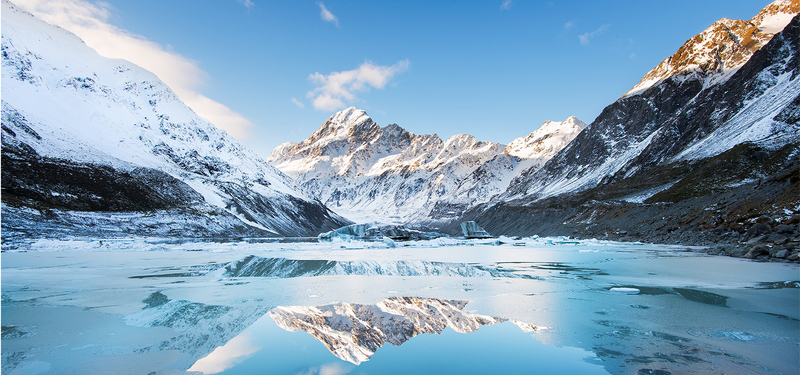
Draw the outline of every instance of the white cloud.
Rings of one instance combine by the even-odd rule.
[[[566,30],[570,29],[574,26],[574,22],[570,21],[568,22],[566,22],[563,27]]]
[[[513,1],[514,0],[504,0],[501,5],[501,10],[507,10],[511,8]]]
[[[390,66],[380,66],[368,61],[353,70],[332,73],[324,75],[317,72],[309,75],[308,79],[319,86],[312,91],[307,93],[306,97],[312,100],[312,104],[315,109],[329,111],[340,109],[346,106],[345,101],[351,102],[358,99],[354,93],[369,91],[370,88],[382,89],[395,75],[408,69],[410,63],[407,59]]]
[[[294,97],[292,97],[291,100],[292,103],[299,108],[305,108],[305,105],[297,99]]]
[[[216,348],[209,354],[205,357],[195,362],[187,371],[197,371],[206,374],[215,374],[229,369],[245,360],[262,348],[256,345],[251,333],[244,333],[234,338],[224,345]]]
[[[112,15],[108,4],[101,2],[93,4],[84,0],[14,0],[17,5],[49,23],[57,25],[77,35],[90,47],[105,57],[125,59],[154,73],[174,91],[176,95],[198,114],[238,139],[244,139],[248,137],[250,129],[256,125],[226,106],[201,94],[199,90],[209,75],[198,67],[196,62],[169,50],[143,37],[111,25],[107,21]],[[244,5],[252,4],[249,0],[245,0]]]
[[[318,2],[317,4],[319,5],[320,9],[320,15],[323,20],[327,22],[331,22],[335,24],[336,27],[339,27],[339,23],[338,18],[329,11],[322,2]]]
[[[606,30],[611,26],[610,24],[606,24],[601,26],[596,30],[579,35],[578,37],[582,45],[589,45],[590,43],[590,39],[600,34]]]
[[[256,5],[250,0],[238,0],[239,2],[247,8],[249,9],[253,6]]]

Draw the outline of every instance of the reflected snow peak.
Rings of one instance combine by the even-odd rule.
[[[490,325],[506,321],[502,318],[468,313],[463,310],[468,301],[444,300],[432,298],[392,297],[373,305],[343,303],[321,306],[294,306],[278,307],[268,312],[278,326],[288,331],[305,331],[321,342],[336,356],[357,365],[368,360],[385,342],[397,346],[420,334],[441,333],[447,326],[459,333],[469,333],[474,332],[483,325]]]

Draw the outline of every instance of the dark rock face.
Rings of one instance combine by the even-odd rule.
[[[114,212],[141,211],[184,207],[203,201],[202,196],[193,190],[186,184],[163,172],[147,168],[136,168],[130,171],[122,171],[103,165],[81,164],[65,160],[41,157],[32,150],[4,148],[2,154],[2,175],[3,203],[32,206],[48,209],[55,209],[85,211],[107,211]]]

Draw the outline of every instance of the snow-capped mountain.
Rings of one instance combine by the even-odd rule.
[[[471,173],[460,180],[455,190],[446,197],[438,201],[429,215],[429,223],[435,224],[459,217],[470,208],[482,203],[489,202],[508,189],[509,185],[514,178],[524,173],[532,173],[540,168],[559,151],[568,145],[587,125],[572,115],[563,122],[547,121],[538,129],[525,136],[513,140],[505,149],[503,153],[497,155],[477,168]]]
[[[658,66],[646,74],[639,83],[624,95],[640,93],[667,78],[682,75],[689,79],[700,79],[706,81],[706,84],[714,84],[726,79],[749,59],[753,53],[763,47],[775,34],[783,29],[800,10],[800,1],[795,0],[789,1],[779,0],[771,3],[750,20],[733,20],[725,18],[719,20],[702,32],[685,42],[676,53],[662,61]]]
[[[604,109],[598,118],[568,146],[555,156],[540,170],[522,176],[513,182],[505,195],[506,199],[534,196],[538,199],[592,188],[602,183],[631,176],[641,170],[666,162],[689,158],[710,157],[732,148],[741,142],[771,143],[771,139],[797,136],[795,123],[774,118],[789,105],[798,94],[798,82],[794,73],[797,69],[797,58],[793,48],[794,28],[790,25],[788,34],[781,37],[755,61],[748,55],[738,69],[727,74],[726,79],[709,80],[702,74],[684,74],[681,70],[634,95],[626,95]],[[775,9],[800,12],[800,1],[774,2],[753,19],[784,19],[783,13],[770,14]],[[722,50],[732,50],[737,42],[735,38],[717,47]],[[698,61],[706,55],[702,53],[689,60]]]
[[[715,228],[715,235],[749,239],[746,229],[754,224],[746,218],[756,212],[775,226],[795,212],[800,201],[796,193],[796,181],[789,177],[797,167],[800,143],[800,25],[800,1],[772,3],[750,21],[721,21],[688,42],[679,52],[648,74],[635,93],[629,93],[605,108],[592,124],[538,170],[522,173],[496,201],[468,212],[461,220],[475,220],[491,233],[524,234],[540,233],[536,228],[552,233],[593,235],[612,232],[638,233],[653,242],[656,234],[663,235],[662,241],[685,241],[686,231]],[[752,43],[730,33],[724,39],[709,30],[732,24],[749,25]],[[721,57],[715,64],[705,65],[706,58],[717,53],[698,46],[715,44]],[[739,44],[748,46],[750,52],[726,57],[719,51],[736,51]],[[792,20],[778,33],[771,35],[791,16]],[[680,63],[675,56],[684,56]]]
[[[2,6],[2,141],[3,225],[4,237],[15,232],[82,231],[183,235],[314,235],[347,222],[301,192],[294,182],[225,133],[194,113],[155,75],[129,62],[102,57],[71,33],[41,21],[4,0]]]
[[[292,306],[278,307],[268,312],[278,326],[288,331],[305,331],[322,343],[336,356],[357,365],[370,359],[374,352],[386,343],[398,346],[420,334],[438,334],[448,327],[459,333],[470,333],[476,331],[483,325],[490,325],[507,321],[505,319],[463,312],[468,301],[444,300],[429,298],[401,297],[392,297],[373,305],[344,303],[322,306]]]
[[[539,166],[573,138],[586,125],[573,117],[564,122],[547,122],[543,128],[513,142],[510,148],[498,143],[477,141],[472,135],[460,134],[443,141],[436,135],[415,135],[394,124],[382,128],[363,111],[352,107],[332,115],[315,133],[302,142],[282,144],[273,151],[267,160],[283,172],[295,178],[308,193],[349,219],[360,222],[375,221],[383,222],[422,223],[456,217],[468,206],[487,201],[492,195],[502,192],[514,176],[524,169]]]

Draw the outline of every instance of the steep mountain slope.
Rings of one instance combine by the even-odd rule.
[[[642,168],[648,168],[676,157],[680,154],[684,158],[694,155],[701,157],[713,156],[746,141],[769,143],[769,137],[791,136],[793,127],[772,119],[797,96],[797,83],[794,79],[796,60],[789,44],[781,47],[775,46],[754,62],[741,66],[723,80],[717,78],[712,82],[692,68],[693,64],[680,67],[678,74],[667,77],[651,87],[634,95],[627,95],[605,108],[587,130],[539,171],[522,176],[512,183],[506,194],[507,198],[531,197],[541,198],[593,188],[599,184],[631,176]],[[708,138],[714,132],[726,132],[726,139]],[[796,0],[789,4],[792,11],[800,11],[800,3]],[[723,40],[718,48],[731,49]],[[767,7],[762,13],[775,7],[777,2]]]
[[[787,1],[779,0],[770,4],[748,21],[740,20],[721,19],[699,34],[688,40],[679,48],[677,52],[663,61],[655,68],[646,74],[639,83],[625,95],[635,95],[670,77],[683,76],[688,79],[700,80],[709,85],[725,80],[771,39],[775,33],[779,32],[791,21],[793,14],[800,12],[800,1],[796,0]]]
[[[299,143],[288,143],[278,146],[266,160],[297,180],[306,191],[351,220],[362,222],[370,221],[427,224],[457,217],[467,208],[477,203],[488,201],[491,196],[505,190],[510,180],[523,169],[537,167],[570,141],[586,125],[573,117],[563,123],[549,122],[541,129],[513,142],[510,148],[497,143],[477,141],[474,137],[464,134],[456,135],[444,141],[435,135],[415,135],[394,124],[381,128],[364,111],[351,107],[332,116],[310,137]]]
[[[2,23],[2,207],[4,240],[16,235],[81,234],[104,233],[197,236],[224,235],[314,235],[347,222],[319,203],[300,193],[292,181],[226,134],[195,114],[157,77],[129,62],[101,57],[73,34],[38,20],[4,0]]]
[[[774,229],[782,225],[790,225],[786,236],[769,241],[780,245],[795,246],[791,239],[800,218],[800,196],[798,188],[798,146],[800,142],[800,127],[797,114],[800,103],[800,18],[795,17],[782,32],[778,33],[734,71],[720,73],[714,78],[691,69],[684,69],[635,94],[626,95],[604,109],[600,116],[572,142],[537,171],[524,174],[514,180],[503,197],[505,203],[481,207],[467,214],[464,219],[476,219],[486,230],[502,233],[554,233],[592,236],[609,233],[647,237],[648,241],[737,241],[761,237],[765,232],[749,230],[760,223]],[[796,13],[798,1],[772,4],[753,20],[784,19],[784,15],[772,11],[777,5]],[[723,43],[719,50],[733,48]]]

